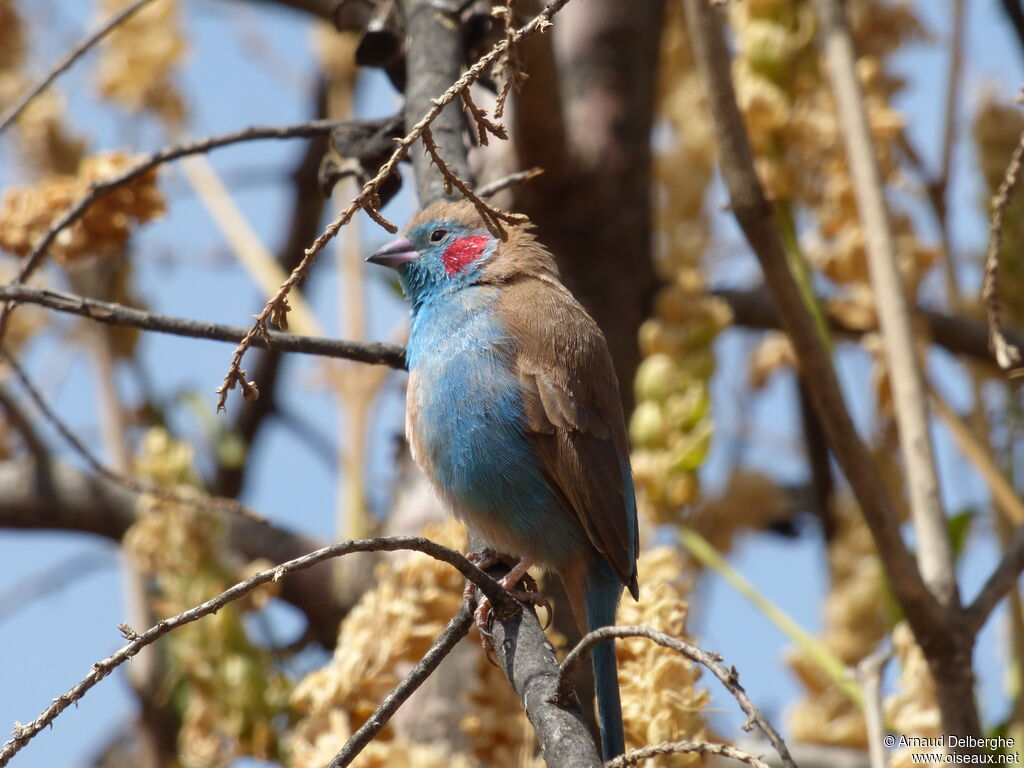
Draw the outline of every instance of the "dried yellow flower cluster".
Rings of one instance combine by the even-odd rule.
[[[98,68],[98,82],[101,95],[127,110],[135,112],[151,112],[171,126],[181,123],[185,114],[184,100],[174,83],[174,70],[185,54],[186,44],[180,21],[180,12],[177,0],[157,0],[131,16],[114,30],[102,44]],[[99,4],[106,16],[124,9],[130,0],[101,0]]]
[[[825,626],[817,642],[850,667],[854,666],[872,652],[887,632],[891,621],[884,573],[869,530],[853,500],[846,496],[835,505],[835,528],[829,547],[830,588],[824,602]],[[863,749],[867,747],[866,726],[860,709],[803,651],[795,650],[789,654],[788,662],[803,683],[807,694],[789,711],[788,724],[793,736],[802,741]]]
[[[378,567],[376,586],[365,594],[341,624],[335,655],[329,664],[305,677],[295,688],[291,703],[299,718],[291,734],[291,766],[295,768],[319,768],[330,761],[352,733],[370,716],[387,693],[401,680],[410,665],[419,662],[443,627],[458,610],[462,601],[463,577],[451,567],[424,555],[413,553],[390,558]],[[372,750],[364,751],[353,764],[357,768],[380,765],[433,766],[440,760],[455,760],[452,755],[438,755],[438,748],[397,739],[390,725],[375,739]],[[423,534],[430,539],[456,548],[464,543],[464,529],[453,523],[428,528]]]
[[[707,690],[696,688],[700,672],[696,665],[672,650],[659,646],[646,639],[637,638],[618,641],[616,645],[625,732],[628,747],[636,748],[665,741],[688,740],[705,740],[705,725],[702,714],[709,698]],[[643,553],[638,562],[639,577],[643,592],[640,603],[624,598],[618,612],[617,623],[621,625],[645,625],[683,640],[688,640],[686,629],[689,587],[680,567],[681,555],[675,548],[659,547]],[[675,768],[702,765],[702,759],[693,753],[655,757],[643,764],[651,768]]]
[[[707,385],[715,367],[711,346],[720,329],[732,319],[724,304],[706,296],[700,266],[709,237],[708,222],[702,211],[705,192],[712,176],[713,143],[701,82],[694,70],[680,8],[670,4],[668,23],[662,36],[662,85],[657,108],[671,133],[667,146],[656,155],[655,173],[658,196],[658,229],[663,246],[657,261],[658,272],[665,284],[656,297],[654,315],[641,326],[639,341],[644,356],[635,379],[637,406],[630,420],[630,434],[634,449],[632,462],[641,508],[657,522],[679,521],[684,505],[693,499],[697,491],[696,471],[706,456],[712,435],[711,404]]]
[[[244,612],[258,609],[273,593],[274,585],[267,585],[198,622],[180,628],[167,637],[168,678],[164,687],[173,691],[183,719],[178,736],[180,763],[187,768],[207,768],[230,765],[239,755],[278,760],[280,753],[274,719],[286,710],[291,685],[276,669],[268,652],[250,643],[243,624]],[[136,565],[156,578],[158,599],[154,608],[162,616],[173,615],[203,602],[269,564],[253,563],[246,565],[225,562],[220,519],[202,506],[150,495],[141,499],[138,520],[125,535],[124,545]],[[191,448],[172,439],[160,428],[146,434],[136,468],[139,475],[181,495],[202,496],[193,484]]]
[[[57,173],[70,174],[75,172],[84,152],[85,143],[68,133],[63,121],[63,101],[51,88],[37,96],[17,120],[18,157],[28,166],[45,175]],[[24,23],[13,0],[0,0],[0,113],[12,106],[33,84],[23,69],[28,48]]]
[[[784,242],[793,260],[816,267],[840,289],[832,308],[854,326],[864,328],[875,327],[874,301],[870,288],[865,248],[840,125],[818,45],[814,13],[809,0],[758,0],[731,5],[730,18],[738,47],[734,68],[738,99],[746,119],[760,177],[775,206]],[[920,25],[908,3],[877,0],[852,0],[847,5],[858,52],[858,69],[884,181],[891,184],[899,180],[897,154],[904,122],[889,102],[902,83],[886,71],[887,59],[901,43],[922,36]],[[924,274],[936,260],[937,251],[918,240],[908,216],[894,210],[891,217],[900,263],[909,294],[913,296]],[[797,215],[805,231],[798,236]]]
[[[988,211],[990,198],[996,194],[1024,126],[1024,115],[1018,105],[989,96],[981,104],[975,117],[972,130],[980,168],[986,183],[986,193],[981,209]],[[1003,237],[1000,258],[999,295],[1006,320],[1015,326],[1024,323],[1024,197],[1019,190],[1010,201],[1004,214]]]
[[[891,724],[894,733],[917,737],[937,738],[943,735],[934,682],[923,653],[906,622],[901,622],[892,632],[892,643],[900,668],[896,692],[885,699],[884,710],[887,723]],[[942,748],[903,747],[890,754],[889,768],[908,768],[915,764],[911,758],[912,753],[943,753]]]
[[[22,256],[28,254],[55,221],[88,192],[92,184],[111,178],[131,165],[134,158],[122,152],[110,152],[90,156],[84,160],[77,176],[50,177],[31,187],[9,188],[0,207],[0,249]],[[60,261],[69,262],[90,255],[108,255],[124,246],[134,226],[161,216],[165,213],[165,201],[157,185],[157,171],[154,169],[128,183],[119,187],[92,204],[76,222],[62,231],[48,251]]]
[[[769,524],[792,517],[792,502],[774,480],[764,474],[738,468],[730,477],[725,489],[713,498],[704,497],[687,522],[688,526],[703,537],[719,552],[726,553],[732,549],[736,536],[742,532],[764,530]]]

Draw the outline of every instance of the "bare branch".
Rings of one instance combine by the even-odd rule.
[[[468,183],[454,174],[440,155],[438,147],[434,141],[430,128],[423,130],[422,139],[425,151],[442,176],[444,189],[446,193],[450,194],[453,188],[458,190],[461,195],[472,203],[487,227],[495,237],[505,241],[507,235],[501,223],[505,222],[514,224],[527,222],[528,218],[524,215],[504,212],[489,205],[473,192]]]
[[[7,422],[21,437],[33,458],[39,466],[45,466],[49,460],[49,452],[45,442],[39,434],[31,420],[11,393],[4,387],[0,386],[0,406],[6,417]]]
[[[1019,45],[1024,52],[1024,9],[1020,0],[1001,0],[1001,4],[1008,19],[1011,23],[1016,34]]]
[[[871,768],[887,768],[888,762],[883,740],[885,732],[885,721],[881,696],[882,674],[893,654],[893,648],[886,646],[861,660],[856,667],[856,678],[863,692],[864,717],[867,731],[868,750]]]
[[[971,637],[975,636],[987,621],[991,613],[999,603],[1014,586],[1024,569],[1024,526],[1019,526],[1009,543],[1002,560],[983,586],[975,599],[965,611],[965,618],[968,632]]]
[[[120,187],[145,174],[160,165],[186,156],[205,153],[221,147],[243,142],[268,139],[307,138],[329,134],[339,124],[334,121],[309,121],[302,123],[280,126],[254,126],[242,130],[168,146],[155,153],[141,157],[135,164],[116,175],[92,185],[89,192],[81,198],[55,221],[27,256],[11,285],[25,283],[42,263],[47,250],[61,232],[81,217],[93,203]],[[6,331],[9,316],[15,305],[9,300],[0,311],[0,340]]]
[[[496,617],[491,627],[496,653],[501,667],[521,702],[535,732],[548,765],[560,768],[599,768],[602,764],[599,749],[586,723],[580,704],[575,697],[559,700],[556,694],[560,668],[555,653],[532,608],[506,618]],[[487,569],[491,575],[496,575],[495,570]]]
[[[263,522],[264,518],[253,510],[235,500],[218,497],[181,494],[167,489],[141,482],[118,472],[104,465],[63,421],[50,406],[19,363],[6,349],[0,346],[0,360],[7,364],[36,407],[44,417],[95,473],[124,487],[137,493],[150,495],[178,503],[201,507],[214,507],[224,509],[248,518]]]
[[[97,300],[71,293],[19,285],[0,285],[0,299],[35,304],[55,311],[78,315],[97,322],[186,337],[238,343],[244,336],[247,328],[155,313],[116,303]],[[253,347],[383,365],[397,369],[405,369],[404,350],[400,345],[378,342],[358,342],[269,331],[266,337],[256,337]],[[966,355],[980,362],[997,364],[987,347],[987,332],[985,326],[968,318],[921,309],[916,314],[925,324],[933,341],[954,354]],[[733,315],[733,325],[756,329],[779,329],[781,321],[769,294],[762,290],[712,289],[709,294],[726,302]],[[485,197],[530,178],[531,170],[505,176],[479,189],[478,194]],[[869,329],[847,325],[840,314],[829,312],[830,327],[834,332],[859,337]],[[1011,340],[1018,341],[1017,335],[1011,335]]]
[[[419,139],[447,105],[457,98],[487,71],[509,46],[516,45],[537,32],[545,32],[551,25],[551,19],[569,0],[551,0],[533,19],[522,27],[511,37],[498,42],[439,97],[433,101],[433,106],[398,144],[390,159],[381,167],[376,176],[365,184],[359,193],[306,251],[303,258],[273,298],[269,300],[233,354],[229,368],[222,384],[218,389],[218,411],[225,409],[229,391],[240,385],[244,388],[253,386],[246,381],[241,367],[242,359],[257,337],[267,332],[267,321],[286,328],[287,294],[302,279],[321,250],[360,209],[373,213],[375,220],[390,232],[398,230],[377,213],[378,189],[406,156],[412,143]]]
[[[136,0],[135,2],[112,16],[89,35],[68,51],[37,84],[28,90],[23,97],[0,117],[0,135],[8,128],[34,99],[50,86],[52,82],[99,42],[109,33],[152,0]]]
[[[946,618],[925,585],[915,562],[902,539],[889,495],[850,417],[834,369],[789,268],[773,217],[754,168],[753,157],[733,87],[729,56],[715,12],[705,0],[683,0],[697,66],[703,75],[720,148],[720,165],[733,210],[751,248],[760,261],[782,325],[794,346],[801,372],[832,449],[863,512],[884,563],[888,577],[908,619],[918,626],[943,626]]]
[[[57,311],[76,315],[109,325],[134,327],[144,330],[187,337],[237,343],[246,335],[247,328],[158,314],[111,302],[102,301],[68,293],[19,285],[0,286],[0,299],[35,304]],[[256,339],[253,346],[281,352],[293,352],[388,366],[397,369],[405,369],[404,349],[399,345],[376,342],[357,342],[268,331],[267,335]]]
[[[597,644],[623,638],[642,637],[675,651],[708,669],[735,698],[748,718],[743,728],[748,731],[756,725],[769,740],[787,768],[797,768],[784,741],[767,719],[755,706],[739,682],[738,673],[734,667],[726,669],[722,663],[722,657],[717,654],[710,653],[667,634],[646,626],[611,626],[589,632],[567,655],[560,668],[555,698],[560,701],[571,700],[571,685],[570,678],[573,672]]]
[[[326,768],[346,768],[389,721],[399,708],[420,686],[455,647],[468,633],[473,624],[473,606],[468,602],[464,602],[460,609],[447,625],[424,656],[405,677],[385,698],[375,711],[349,739],[341,750]]]
[[[92,666],[90,673],[74,687],[54,700],[37,718],[27,725],[14,724],[14,736],[0,750],[0,768],[4,767],[30,740],[72,704],[78,701],[102,679],[160,637],[177,628],[211,614],[268,582],[278,581],[290,573],[308,568],[325,560],[356,552],[376,552],[409,550],[421,552],[452,566],[483,592],[500,612],[511,616],[520,610],[519,604],[496,582],[459,552],[420,537],[383,537],[334,544],[258,573],[200,605],[162,621],[139,635],[126,626],[121,631],[131,641],[115,653]]]
[[[986,307],[990,347],[1002,369],[1010,372],[1010,377],[1021,375],[1022,358],[1020,348],[1008,340],[1002,328],[1002,309],[998,294],[998,279],[1005,212],[1017,184],[1024,152],[1024,132],[1022,132],[1000,185],[992,201],[992,210],[989,227],[989,241],[986,255],[982,288],[982,298]]]
[[[603,768],[627,768],[650,758],[664,755],[688,753],[726,757],[749,765],[755,768],[770,768],[767,763],[758,758],[732,746],[708,742],[678,741],[676,742],[665,742],[636,749],[607,762]]]
[[[0,462],[0,529],[65,531],[100,536],[118,543],[138,518],[139,495],[108,479],[90,474],[62,462],[51,461],[43,468],[18,461]],[[292,604],[305,615],[309,631],[324,648],[333,648],[337,639],[337,625],[351,607],[355,594],[336,595],[329,562],[311,569],[297,573],[281,582],[281,599]],[[276,562],[287,561],[323,546],[324,542],[273,524],[212,509],[211,513],[219,517],[225,546],[245,561],[260,559]]]
[[[767,202],[754,169],[753,157],[733,88],[729,55],[715,13],[706,0],[684,0],[693,49],[699,70],[703,75],[720,148],[720,167],[738,222],[760,262],[785,330],[793,344],[804,380],[835,456],[849,482],[882,560],[888,581],[926,657],[936,683],[944,731],[974,735],[980,729],[973,693],[973,674],[970,662],[970,643],[959,610],[949,611],[933,597],[904,541],[887,490],[847,411],[834,369],[791,273]]]
[[[959,607],[960,600],[946,518],[942,507],[928,420],[928,398],[920,368],[909,303],[898,262],[883,183],[857,69],[856,58],[844,8],[837,0],[816,0],[815,7],[822,26],[824,51],[846,145],[846,153],[866,246],[870,276],[892,392],[914,530],[917,538],[917,556],[922,576],[935,598],[945,606]]]
[[[538,176],[545,171],[541,168],[535,167],[530,169],[513,173],[485,184],[476,190],[476,194],[481,198],[488,198],[510,187],[524,183]]]
[[[931,340],[956,355],[965,355],[977,361],[996,366],[996,360],[988,348],[986,325],[970,318],[918,308],[916,312],[917,319],[923,323]],[[782,321],[770,294],[762,289],[737,290],[733,289],[712,289],[709,294],[724,301],[732,312],[734,325],[762,329],[780,329]],[[825,302],[825,309],[830,328],[834,333],[857,337],[873,329],[848,325],[841,314],[830,309]],[[1024,337],[1011,332],[1010,339],[1013,343],[1024,344]]]

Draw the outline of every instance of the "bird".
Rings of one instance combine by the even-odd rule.
[[[560,280],[555,260],[526,222],[506,226],[503,239],[491,232],[473,202],[440,200],[415,213],[400,238],[375,251],[366,261],[396,269],[404,293],[411,303],[407,361],[406,436],[414,458],[448,511],[477,533],[496,552],[514,558],[516,564],[501,583],[508,590],[534,565],[556,573],[564,584],[575,619],[583,632],[613,625],[624,586],[639,600],[636,562],[638,546],[637,513],[625,425],[618,384],[607,342],[598,325]],[[606,641],[593,649],[592,661],[604,759],[624,753],[624,736],[614,646]]]

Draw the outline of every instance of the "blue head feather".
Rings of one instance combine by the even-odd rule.
[[[444,295],[448,295],[473,284],[485,264],[495,252],[497,241],[487,229],[479,229],[451,219],[436,219],[419,224],[408,232],[407,239],[419,254],[418,258],[400,265],[397,269],[403,290],[412,303],[414,313],[426,303]],[[456,255],[465,252],[469,248],[472,258],[458,259]]]

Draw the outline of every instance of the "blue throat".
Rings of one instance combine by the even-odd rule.
[[[426,455],[421,458],[426,472],[458,501],[463,514],[480,527],[508,531],[508,538],[531,541],[529,551],[539,562],[550,565],[563,562],[588,546],[585,533],[561,507],[541,468],[541,462],[528,435],[519,381],[512,365],[515,344],[504,329],[494,306],[500,290],[489,286],[470,286],[454,292],[416,296],[406,360],[417,381],[413,404],[418,416],[418,438]]]

